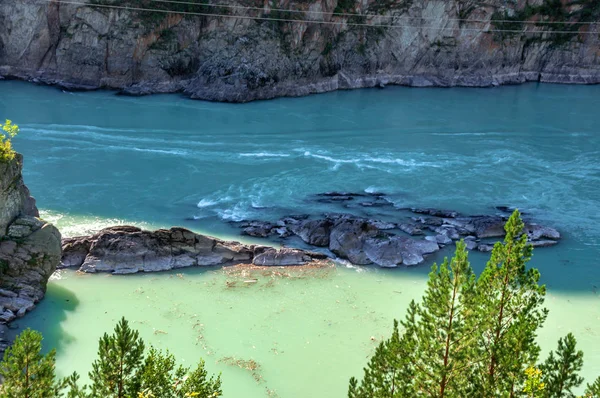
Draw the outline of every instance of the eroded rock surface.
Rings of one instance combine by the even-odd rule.
[[[150,6],[169,12],[137,11],[123,8],[140,6],[135,0],[118,0],[99,6],[99,2],[73,2],[20,0],[0,2],[0,75],[59,85],[71,89],[114,88],[131,95],[171,92],[182,92],[193,98],[240,102],[284,96],[298,96],[341,89],[403,85],[422,87],[439,86],[472,86],[485,87],[530,81],[589,84],[600,82],[600,42],[597,0],[562,2],[560,11],[546,0],[513,1],[497,0],[419,0],[386,1],[296,0],[282,2],[222,1],[222,9],[154,2]],[[193,12],[223,14],[219,16],[180,14],[182,9]],[[275,9],[294,10],[290,15]],[[515,22],[501,23],[508,18]],[[551,22],[537,25],[536,21]]]
[[[61,257],[61,237],[59,231],[52,225],[38,218],[39,214],[33,199],[23,181],[22,174],[23,157],[18,154],[12,161],[4,163],[0,162],[0,331],[4,330],[3,325],[33,309],[36,303],[44,297],[47,281],[58,265]],[[4,333],[0,333],[0,355],[8,344],[4,337]]]
[[[104,229],[91,236],[67,238],[63,239],[63,248],[62,267],[77,267],[80,271],[89,273],[108,272],[115,274],[128,274],[140,272],[155,272],[188,267],[226,265],[242,263],[252,263],[256,265],[282,266],[287,265],[302,265],[325,259],[324,255],[307,251],[283,248],[279,250],[262,246],[246,245],[236,242],[226,241],[198,234],[183,228],[160,229],[155,231],[148,231],[132,226],[116,226]]]

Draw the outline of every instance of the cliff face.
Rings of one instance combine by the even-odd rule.
[[[0,76],[30,79],[71,88],[115,88],[131,94],[181,91],[194,98],[223,101],[245,101],[283,96],[295,96],[332,90],[397,84],[415,86],[487,86],[528,81],[571,83],[600,83],[600,2],[593,0],[288,0],[227,0],[228,7],[168,3],[145,0],[79,0],[70,3],[65,0],[0,0]],[[134,11],[115,7],[138,7],[163,11]],[[165,12],[170,10],[226,16],[180,14]],[[332,15],[336,12],[367,15]],[[322,23],[300,22],[308,20]]]
[[[18,154],[13,160],[7,163],[0,162],[0,355],[6,344],[2,335],[3,325],[31,310],[44,295],[48,279],[60,262],[61,254],[61,237],[59,231],[53,226],[38,218],[39,214],[34,201],[25,185],[21,174],[23,161],[22,156]]]

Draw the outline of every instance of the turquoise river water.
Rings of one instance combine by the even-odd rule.
[[[53,221],[66,237],[86,233],[108,225],[130,223],[148,228],[178,225],[215,236],[246,241],[228,221],[247,219],[274,219],[285,214],[314,213],[333,210],[309,199],[311,194],[333,190],[386,192],[396,206],[429,206],[453,209],[469,214],[492,213],[496,205],[514,205],[560,230],[565,237],[557,247],[537,250],[531,264],[539,269],[548,288],[546,303],[551,313],[538,339],[545,352],[571,330],[586,353],[583,374],[589,382],[600,374],[600,211],[600,86],[523,85],[488,89],[430,89],[392,88],[335,93],[238,105],[193,101],[177,95],[160,95],[136,98],[117,96],[110,92],[67,93],[57,89],[10,81],[0,83],[0,119],[10,118],[21,126],[21,133],[13,143],[25,157],[24,177],[46,219]],[[345,394],[349,376],[358,375],[379,341],[389,335],[394,317],[402,317],[408,302],[421,296],[430,264],[451,253],[447,249],[419,267],[388,270],[340,265],[326,270],[278,269],[250,274],[238,269],[193,269],[169,273],[124,276],[80,275],[72,271],[58,271],[49,284],[47,296],[33,312],[17,322],[19,330],[29,326],[44,332],[46,348],[57,347],[58,372],[64,375],[76,370],[85,376],[95,355],[97,338],[125,315],[151,345],[169,349],[187,365],[204,357],[211,372],[222,372],[225,397],[339,397]],[[488,256],[473,252],[471,260],[479,271]],[[377,218],[377,209],[348,209]],[[251,275],[259,280],[254,284],[243,283]]]

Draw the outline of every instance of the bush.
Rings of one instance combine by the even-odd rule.
[[[6,120],[5,124],[0,124],[0,162],[7,162],[13,160],[15,156],[15,152],[12,148],[11,139],[17,135],[19,131],[19,127],[17,125],[13,124],[11,120]]]

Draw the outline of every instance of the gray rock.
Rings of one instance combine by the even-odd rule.
[[[421,214],[425,214],[437,217],[450,218],[454,218],[458,217],[458,212],[454,211],[446,210],[431,208],[411,208],[410,210],[415,213]]]
[[[490,244],[481,244],[477,245],[477,250],[481,252],[491,252],[493,248],[494,245]]]
[[[439,247],[437,243],[423,239],[415,239],[400,237],[400,252],[403,258],[403,264],[410,266],[419,264],[424,261],[424,255],[433,253],[439,250]]]
[[[494,216],[480,216],[472,218],[470,222],[476,235],[478,238],[503,237],[505,233],[504,229],[505,221],[502,217]]]
[[[411,235],[415,236],[416,235],[422,235],[423,233],[422,229],[413,224],[403,223],[398,225],[398,228],[404,232]]]
[[[376,228],[380,230],[386,230],[395,229],[397,226],[397,224],[390,222],[383,221],[377,220],[368,220],[368,222]]]
[[[80,271],[89,273],[102,272],[110,272],[114,274],[128,274],[140,272],[154,272],[196,266],[210,266],[243,263],[254,263],[258,265],[300,265],[322,259],[324,255],[298,250],[287,249],[279,251],[269,248],[258,250],[253,246],[244,245],[238,242],[230,242],[194,233],[186,229],[177,227],[166,230],[147,231],[131,226],[118,226],[104,229],[92,236],[70,238],[63,240],[63,263],[79,266]],[[260,259],[255,258],[260,253]]]
[[[525,226],[525,230],[530,240],[538,240],[544,238],[555,240],[561,239],[561,235],[557,230],[553,228],[547,227],[532,223],[527,223]]]
[[[476,241],[474,240],[466,240],[465,238],[464,242],[466,247],[466,249],[471,251],[476,249],[478,245]]]
[[[23,157],[18,153],[13,160],[6,162],[0,162],[0,324],[12,321],[15,317],[20,317],[33,308],[38,301],[42,299],[45,293],[48,279],[59,264],[61,251],[60,234],[55,227],[38,218],[39,214],[33,199],[23,181],[22,174]],[[0,357],[2,354],[3,344],[0,348]]]
[[[0,75],[58,85],[70,89],[114,88],[131,95],[172,92],[182,92],[190,97],[209,100],[239,102],[285,96],[298,96],[341,89],[394,85],[417,86],[468,86],[487,87],[531,81],[589,84],[600,82],[597,50],[600,46],[597,23],[587,24],[587,35],[575,35],[560,46],[554,46],[551,40],[530,40],[531,34],[505,36],[491,34],[489,29],[473,29],[472,24],[457,20],[457,3],[424,0],[403,3],[403,9],[385,7],[379,10],[385,19],[400,12],[410,21],[429,21],[424,25],[408,25],[401,29],[388,29],[375,40],[364,40],[362,33],[349,23],[351,15],[335,16],[339,24],[313,24],[300,21],[281,23],[281,29],[274,29],[263,21],[250,19],[241,20],[166,13],[150,20],[144,12],[129,10],[106,10],[93,5],[45,3],[30,1],[20,2],[18,7],[9,1],[0,3],[0,33],[1,41]],[[485,4],[474,3],[471,15],[484,21],[480,25],[493,28],[491,8],[513,15],[524,3],[494,0]],[[319,17],[331,23],[334,4],[312,1],[291,1],[285,8],[304,11],[300,19],[314,19],[313,11],[325,12]],[[363,10],[381,7],[375,0],[367,0],[361,6]],[[428,30],[429,25],[448,29]],[[268,17],[268,11],[256,15]],[[358,45],[364,47],[364,51],[357,52]],[[337,38],[335,45],[331,45],[331,38]],[[233,6],[245,3],[231,2]]]
[[[254,237],[259,237],[264,238],[269,236],[271,232],[272,227],[270,224],[268,227],[260,226],[250,226],[243,229],[243,234]]]
[[[539,240],[537,241],[533,241],[529,242],[534,248],[541,247],[549,247],[558,244],[558,241],[554,240]]]
[[[268,248],[255,255],[253,259],[253,264],[261,266],[285,266],[304,265],[313,262],[318,259],[322,260],[326,258],[324,255],[295,249],[285,248],[278,250],[272,248]]]
[[[403,259],[401,252],[401,241],[396,238],[380,239],[374,238],[370,238],[365,241],[364,250],[366,255],[371,262],[380,266],[381,267],[396,267],[402,263]]]
[[[305,242],[311,245],[322,247],[328,247],[330,243],[330,235],[333,222],[327,219],[321,219],[317,220],[308,220],[299,222],[290,226],[291,231],[298,236]]]
[[[367,239],[375,237],[380,231],[365,220],[353,219],[341,219],[335,223],[331,231],[329,249],[338,256],[342,258],[347,259],[354,264],[361,265],[371,264],[372,262],[365,253],[363,247]]]

